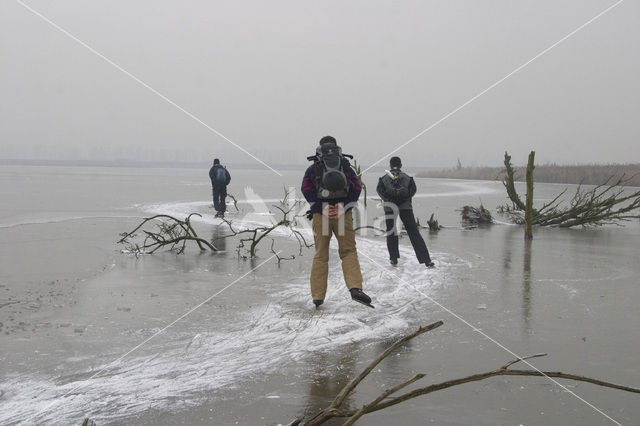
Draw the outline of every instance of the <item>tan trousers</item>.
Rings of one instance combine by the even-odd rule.
[[[355,233],[353,226],[352,210],[350,210],[337,219],[331,219],[319,213],[313,215],[312,224],[315,246],[315,253],[311,270],[310,281],[312,297],[315,300],[324,300],[327,289],[329,253],[329,246],[332,235],[336,235],[345,283],[348,289],[355,288],[362,288],[362,276],[356,248]]]

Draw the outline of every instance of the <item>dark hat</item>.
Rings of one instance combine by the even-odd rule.
[[[399,157],[395,156],[390,159],[390,166],[393,168],[400,168],[402,165],[401,160]]]
[[[214,166],[216,164],[220,164],[220,160],[217,158],[215,158],[213,162]]]
[[[335,138],[331,136],[325,136],[320,139],[319,144],[322,145],[328,143],[337,144],[337,142]]]

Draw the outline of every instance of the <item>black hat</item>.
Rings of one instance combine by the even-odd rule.
[[[213,162],[214,165],[219,164],[220,164],[220,160],[217,158],[215,158]]]
[[[337,142],[335,138],[331,136],[325,136],[320,139],[319,144],[322,145],[328,143],[337,144]]]

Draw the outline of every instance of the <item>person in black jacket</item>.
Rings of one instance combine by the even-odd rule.
[[[226,210],[226,204],[227,186],[230,182],[231,179],[230,174],[226,168],[220,164],[220,160],[216,158],[209,172],[209,176],[211,181],[212,187],[213,202],[216,212],[216,217],[223,217]]]
[[[397,266],[399,256],[398,235],[396,227],[396,220],[399,215],[409,237],[419,263],[425,264],[429,269],[435,266],[431,258],[425,242],[420,233],[416,223],[412,208],[411,199],[417,191],[414,179],[401,171],[402,164],[400,157],[391,157],[390,162],[390,169],[380,178],[376,189],[383,202],[387,232],[386,238],[391,264]]]

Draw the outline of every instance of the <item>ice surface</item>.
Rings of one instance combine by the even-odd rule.
[[[59,178],[59,169],[34,168],[11,172],[25,177],[18,185],[0,180],[5,202],[0,224],[21,226],[0,227],[5,243],[0,260],[1,347],[0,423],[75,424],[88,415],[102,424],[198,423],[212,415],[211,424],[274,424],[306,408],[320,408],[335,394],[336,383],[352,376],[387,343],[415,326],[441,319],[446,323],[438,332],[420,339],[380,368],[361,390],[367,397],[420,371],[434,380],[458,377],[462,371],[472,373],[484,366],[494,368],[512,357],[390,275],[395,273],[519,354],[548,352],[551,356],[536,363],[630,385],[637,385],[638,321],[638,222],[595,230],[536,229],[534,242],[525,245],[519,226],[498,226],[470,231],[459,227],[461,205],[482,203],[489,209],[506,201],[501,183],[420,179],[413,209],[422,222],[432,213],[447,228],[438,233],[422,232],[439,268],[430,271],[418,265],[406,238],[401,238],[401,266],[390,268],[383,238],[358,238],[366,292],[372,296],[376,310],[352,302],[344,285],[336,251],[332,252],[328,298],[320,310],[313,309],[308,292],[308,268],[312,251],[280,268],[271,262],[119,362],[112,362],[203,300],[250,269],[252,263],[236,259],[231,249],[224,253],[198,255],[197,251],[181,256],[160,253],[139,259],[120,254],[116,236],[138,223],[140,217],[159,212],[182,216],[197,210],[204,218],[192,218],[200,235],[208,238],[224,227],[213,215],[206,171],[136,170],[132,177],[123,170],[102,170],[102,175],[87,177],[90,169],[76,170],[71,178]],[[401,424],[465,424],[480,423],[601,424],[601,415],[545,380],[495,380],[432,397],[402,408]],[[637,397],[580,385],[571,388],[627,425],[639,417]],[[268,206],[278,202],[282,187],[264,172],[245,171],[233,175],[238,188],[251,185]],[[242,213],[227,212],[237,228],[271,223],[280,213],[253,212],[252,203],[239,200]],[[277,247],[298,248],[284,228],[274,233]],[[549,199],[559,191],[556,185],[537,184],[536,199]],[[366,418],[369,425],[390,424],[382,414]],[[290,172],[286,181],[299,185],[300,173]],[[374,188],[376,176],[367,176],[369,188]],[[262,260],[268,258],[268,247],[259,253]],[[380,214],[370,202],[371,217]],[[100,377],[90,377],[105,367]],[[199,408],[207,417],[197,417]]]
[[[275,372],[283,365],[301,360],[319,351],[329,351],[352,342],[372,341],[397,335],[422,318],[421,310],[429,302],[417,300],[419,296],[404,285],[401,280],[419,284],[422,292],[429,295],[432,288],[443,285],[442,274],[448,264],[458,262],[443,253],[435,253],[440,269],[428,269],[416,262],[406,261],[402,268],[381,268],[371,264],[370,258],[380,265],[388,265],[388,255],[380,240],[359,238],[357,243],[364,272],[364,289],[372,298],[376,309],[370,309],[352,301],[344,283],[337,253],[333,251],[329,279],[330,284],[325,304],[317,311],[310,302],[307,274],[291,277],[278,277],[279,283],[268,287],[263,305],[240,313],[231,324],[220,324],[216,331],[181,337],[181,344],[172,343],[154,356],[139,356],[135,353],[115,364],[95,365],[93,369],[64,380],[41,377],[10,377],[2,387],[10,390],[4,397],[0,420],[2,424],[23,421],[35,415],[38,422],[50,424],[65,424],[67,419],[82,417],[82,413],[90,412],[95,420],[104,421],[143,412],[149,408],[168,408],[197,403],[210,391],[230,386],[253,375]],[[209,204],[202,202],[148,205],[144,210],[152,214],[166,214],[180,217]],[[269,223],[264,216],[251,214],[233,222],[239,227]],[[406,259],[415,258],[411,248],[401,244],[401,258]],[[197,220],[214,225],[217,220],[208,216]],[[397,279],[386,273],[386,269],[402,279]],[[289,232],[279,231],[280,236],[288,236]],[[90,376],[103,369],[103,373],[95,377]],[[63,400],[59,397],[70,392]]]

